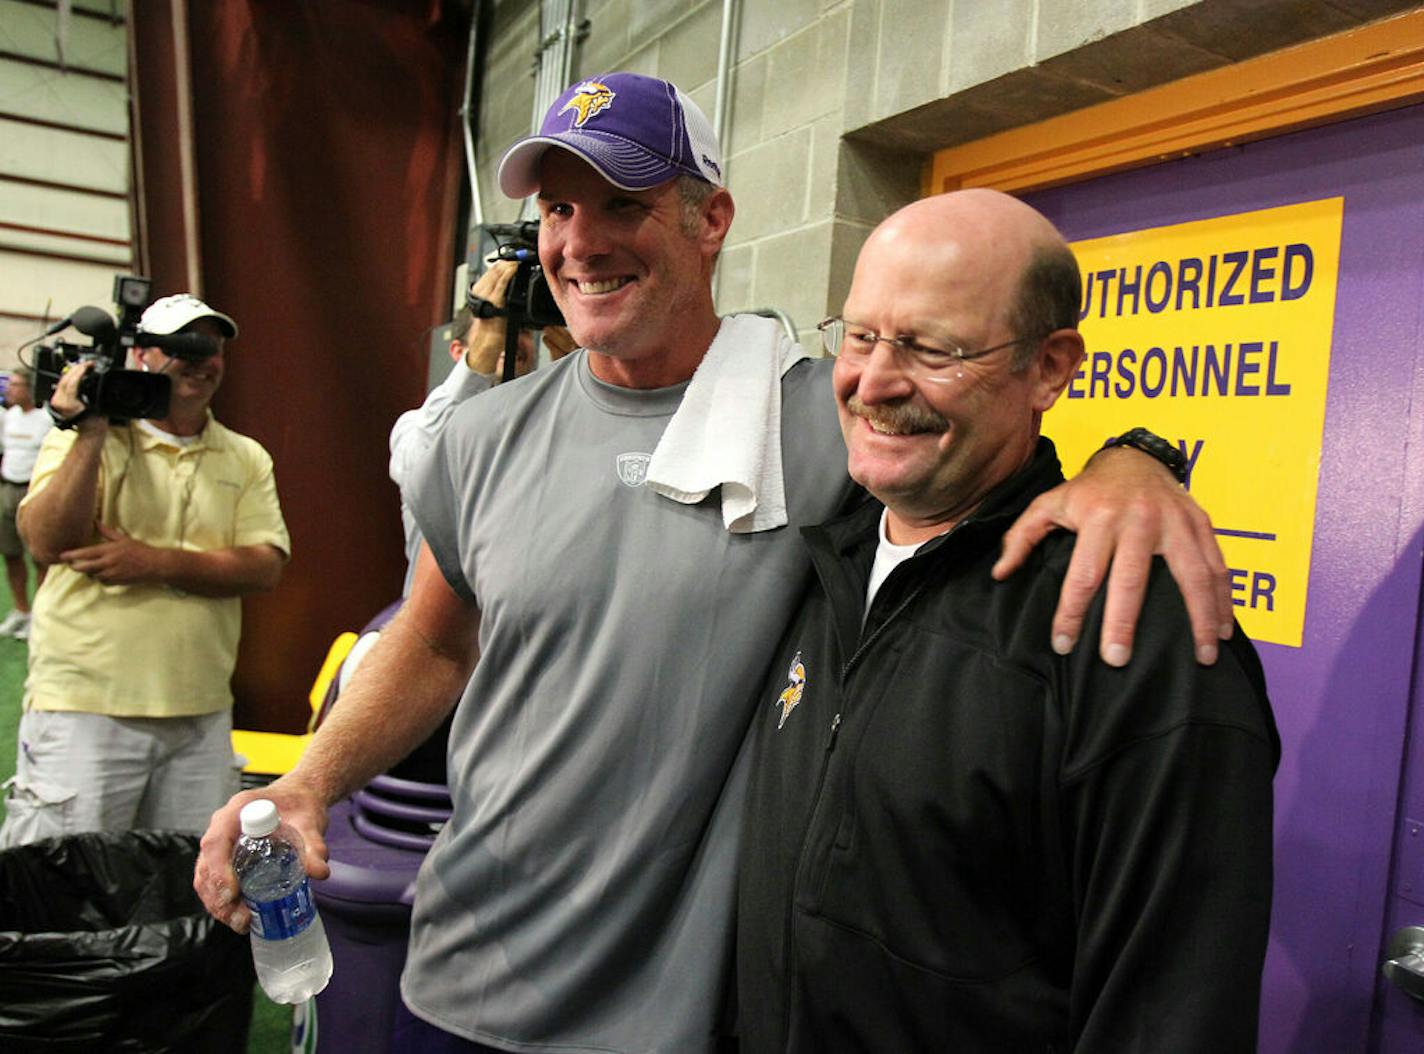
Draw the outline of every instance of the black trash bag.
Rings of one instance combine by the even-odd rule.
[[[0,1049],[4,1051],[243,1054],[251,1015],[254,976],[248,940],[207,916],[191,886],[198,836],[172,832],[138,831],[122,833],[86,833],[0,851]]]

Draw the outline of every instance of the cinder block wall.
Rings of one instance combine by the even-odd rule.
[[[728,184],[737,202],[737,216],[719,267],[717,298],[720,311],[775,306],[791,314],[809,351],[818,350],[814,324],[842,306],[856,254],[868,231],[890,211],[919,195],[924,164],[934,150],[1016,127],[1421,6],[1404,0],[741,0],[734,35],[729,133],[723,145]],[[585,0],[581,13],[590,25],[576,55],[575,76],[625,70],[661,76],[680,85],[713,117],[722,0]],[[496,5],[478,129],[477,157],[487,220],[511,220],[518,207],[499,196],[493,174],[503,150],[531,127],[533,100],[532,64],[539,30],[536,2],[504,0]]]

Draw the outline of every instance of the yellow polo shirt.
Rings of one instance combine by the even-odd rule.
[[[51,567],[33,605],[26,704],[34,709],[90,712],[114,716],[175,717],[212,713],[232,705],[230,685],[240,633],[240,598],[207,598],[156,585],[109,586],[60,564]],[[223,427],[210,415],[204,431],[188,446],[179,446],[134,424],[111,427],[102,450],[96,519],[150,545],[196,551],[269,543],[289,554],[290,539],[279,507],[270,456],[256,441]],[[26,502],[45,489],[75,441],[75,432],[53,430],[42,445]]]

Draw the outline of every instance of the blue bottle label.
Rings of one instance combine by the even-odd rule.
[[[304,878],[291,893],[281,898],[265,902],[256,902],[244,896],[244,900],[251,912],[251,930],[260,938],[271,941],[286,939],[299,935],[310,925],[315,915],[308,880]]]

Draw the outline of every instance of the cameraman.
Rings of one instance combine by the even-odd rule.
[[[449,351],[454,364],[448,377],[430,392],[421,407],[399,416],[390,434],[389,476],[403,491],[416,468],[457,406],[498,383],[503,374],[506,323],[503,317],[475,318],[467,303],[456,313]],[[470,288],[470,295],[502,309],[518,265],[511,260],[493,262]],[[401,509],[407,559],[407,573],[402,595],[408,594],[417,555],[423,539],[402,494]],[[566,328],[551,326],[542,331],[552,359],[557,360],[575,349],[576,344]],[[516,375],[523,376],[533,368],[537,352],[533,331],[524,328],[519,335],[516,363]]]
[[[188,294],[163,297],[144,311],[138,329],[151,334],[200,333],[212,338],[214,353],[202,358],[173,359],[155,347],[140,347],[132,354],[137,368],[169,376],[173,386],[167,417],[114,425],[104,416],[87,412],[79,397],[81,380],[94,364],[82,361],[65,371],[50,399],[50,412],[60,426],[45,441],[19,515],[20,532],[36,559],[54,565],[36,597],[15,779],[10,784],[0,848],[76,831],[160,828],[199,831],[237,785],[231,745],[231,686],[240,626],[240,595],[276,586],[291,547],[276,495],[270,456],[257,442],[219,425],[208,408],[226,369],[224,342],[238,333],[234,320]]]

